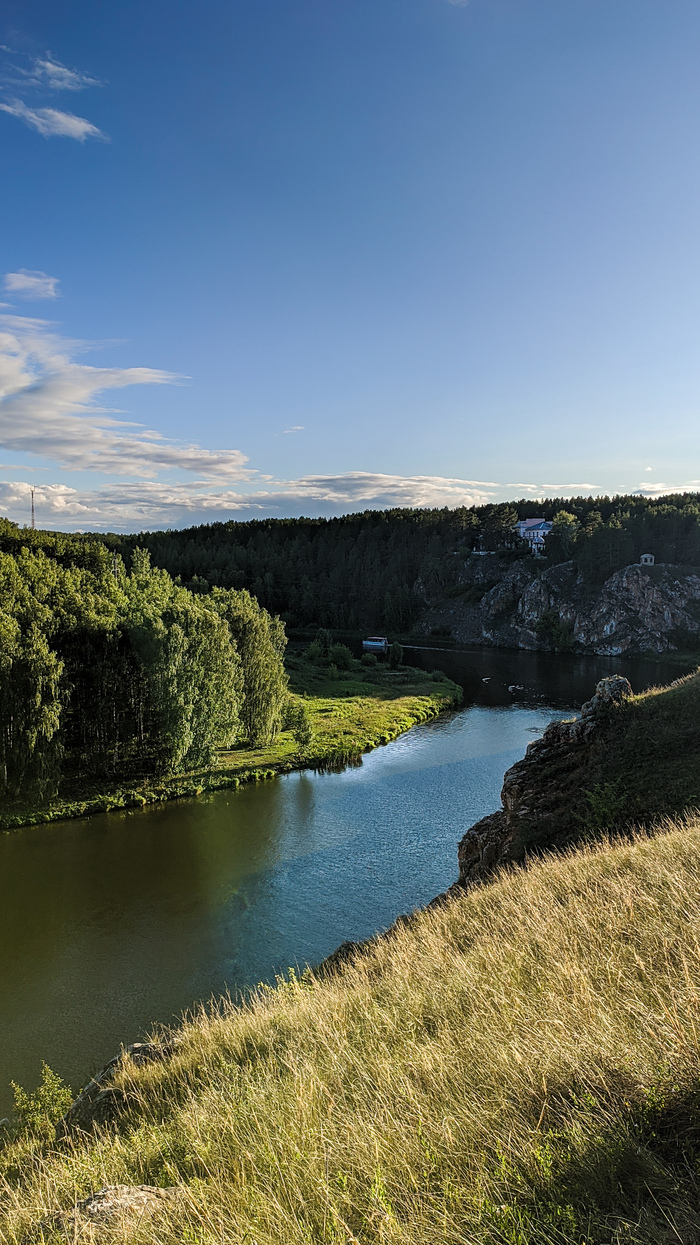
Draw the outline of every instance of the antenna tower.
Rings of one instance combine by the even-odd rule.
[[[35,530],[35,512],[34,495],[35,491],[34,487],[31,487],[31,526],[32,530]]]

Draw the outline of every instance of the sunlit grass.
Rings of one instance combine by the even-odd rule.
[[[545,861],[414,917],[336,977],[287,981],[273,991],[262,989],[243,1006],[227,1004],[195,1016],[182,1030],[182,1045],[172,1062],[121,1072],[132,1105],[117,1127],[55,1146],[20,1139],[1,1153],[0,1237],[18,1243],[38,1222],[106,1183],[178,1185],[183,1197],[166,1216],[127,1231],[119,1239],[305,1245],[314,1242],[419,1245],[482,1243],[689,1242],[700,1238],[700,1028],[700,822],[695,819],[651,839],[590,849]]]

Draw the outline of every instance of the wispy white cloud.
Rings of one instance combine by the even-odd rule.
[[[25,80],[35,85],[53,90],[79,91],[89,87],[102,85],[99,80],[85,73],[67,67],[47,53],[45,58],[33,58],[31,69],[19,71]]]
[[[5,274],[4,281],[4,288],[6,292],[15,294],[24,299],[34,300],[53,299],[59,297],[59,282],[57,278],[52,277],[41,271],[35,270],[20,269],[19,271]]]
[[[305,477],[297,480],[273,482],[271,488],[248,491],[205,488],[180,482],[148,481],[113,483],[98,489],[79,490],[62,484],[30,485],[25,481],[0,482],[0,510],[19,522],[26,521],[31,487],[35,487],[35,503],[41,525],[64,527],[138,529],[234,515],[243,519],[257,516],[314,513],[342,513],[350,509],[481,504],[493,498],[490,486],[435,477],[404,477],[366,473],[349,473],[345,475]]]
[[[304,426],[292,426],[283,430],[283,435],[286,435],[302,431],[304,430]]]
[[[108,142],[107,137],[94,125],[86,119],[72,114],[48,107],[31,108],[18,98],[0,104],[0,110],[22,120],[29,126],[45,137],[59,136],[72,138],[83,143],[88,138],[97,138]]]
[[[158,434],[115,417],[118,413],[97,403],[101,394],[134,385],[175,383],[180,377],[152,368],[101,368],[88,366],[75,360],[80,344],[68,342],[54,335],[45,321],[24,317],[4,315],[0,317],[0,447],[16,452],[28,452],[52,459],[66,468],[97,470],[111,474],[151,477],[163,470],[183,470],[198,475],[200,479],[238,480],[248,478],[245,455],[237,449],[208,450],[196,445],[181,445]]]
[[[700,480],[695,481],[690,481],[680,484],[676,484],[658,483],[653,485],[648,482],[642,482],[634,492],[635,495],[643,495],[651,498],[675,494],[700,491]]]

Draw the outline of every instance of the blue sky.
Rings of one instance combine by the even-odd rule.
[[[24,523],[33,485],[42,526],[152,528],[231,517],[340,513],[369,506],[465,504],[523,496],[700,487],[700,150],[700,8],[689,0],[357,0],[84,1],[5,0],[0,19],[0,140],[4,177],[0,205],[0,273],[6,273],[0,329],[0,511]]]

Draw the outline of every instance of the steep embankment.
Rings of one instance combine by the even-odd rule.
[[[700,1240],[700,1065],[696,1032],[700,1005],[700,823],[691,822],[662,837],[540,862],[416,917],[331,979],[289,980],[238,1009],[228,1004],[185,1025],[169,1047],[125,1055],[113,1078],[106,1121],[87,1133],[72,1129],[54,1142],[49,1089],[44,1109],[25,1115],[31,1128],[0,1151],[0,1240],[9,1241],[103,1239],[106,1226],[122,1241],[225,1243],[383,1245],[564,1245],[662,1245]]]
[[[551,567],[530,558],[508,562],[494,554],[466,558],[457,583],[442,594],[428,591],[419,579],[413,590],[426,606],[417,629],[423,634],[443,632],[464,643],[487,643],[499,646],[538,649],[578,647],[586,651],[612,655],[697,648],[700,641],[700,570],[663,564],[652,567],[632,565],[615,572],[600,588],[584,582],[572,561]]]
[[[459,847],[460,879],[464,885],[489,876],[499,865],[521,861],[529,854],[550,847],[561,847],[606,830],[623,830],[631,825],[650,824],[665,816],[700,807],[700,671],[670,685],[634,696],[626,679],[616,676],[602,680],[577,720],[551,723],[541,738],[529,745],[525,757],[506,773],[502,791],[502,809],[476,823],[465,835]]]

